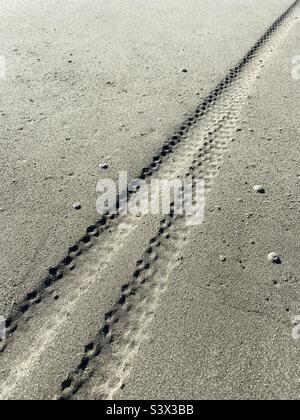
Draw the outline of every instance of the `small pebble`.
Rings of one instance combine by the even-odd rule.
[[[276,263],[274,264],[279,264],[281,263],[281,259],[280,258],[275,252],[270,252],[272,253],[269,253],[267,258],[269,262]]]
[[[80,210],[81,208],[81,204],[79,203],[75,203],[74,202],[73,207],[75,210]]]
[[[182,73],[186,73],[189,71],[187,69],[183,68],[180,70]]]
[[[259,185],[255,185],[253,188],[256,193],[264,194],[265,192],[265,190],[263,186]]]
[[[227,258],[225,256],[221,255],[220,258],[221,261],[224,262],[225,262]]]
[[[108,169],[108,164],[106,163],[102,163],[104,164],[100,164],[100,168],[103,169]]]

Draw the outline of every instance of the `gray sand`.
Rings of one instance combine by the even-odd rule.
[[[115,398],[170,398],[273,399],[298,399],[300,378],[298,366],[300,361],[299,344],[292,339],[292,319],[300,312],[299,221],[299,199],[300,193],[299,162],[300,152],[299,141],[298,104],[300,87],[290,76],[290,58],[297,50],[299,43],[299,23],[291,34],[283,52],[276,54],[265,67],[251,95],[247,110],[242,114],[243,129],[231,147],[228,156],[213,190],[208,204],[206,221],[201,228],[192,232],[186,248],[182,254],[184,262],[171,275],[172,279],[157,311],[147,340],[141,346],[123,390],[116,393]],[[267,261],[268,253],[275,250],[282,257],[282,265],[274,265]],[[266,187],[266,195],[258,196],[253,193],[252,186],[258,182]],[[219,257],[223,253],[226,257],[226,262],[220,262]],[[249,133],[249,127],[255,131]]]
[[[43,278],[48,267],[56,264],[68,249],[98,217],[95,209],[97,180],[104,177],[116,178],[120,169],[128,171],[130,177],[138,176],[142,167],[147,165],[168,135],[217,83],[230,66],[234,65],[270,23],[290,4],[289,0],[273,0],[271,8],[269,2],[250,1],[242,8],[239,0],[221,0],[213,7],[211,1],[152,1],[115,0],[111,1],[74,0],[63,3],[57,0],[23,1],[1,1],[1,53],[7,61],[7,81],[0,80],[1,98],[1,174],[0,207],[5,210],[1,213],[0,313],[6,314],[17,301]],[[99,170],[99,164],[109,162],[109,170]],[[77,201],[83,205],[81,211],[74,211],[73,206]],[[188,69],[188,73],[180,73],[183,67]]]
[[[19,321],[17,331],[10,336],[0,358],[0,399],[37,399],[72,398],[75,385],[84,382],[76,398],[166,399],[239,398],[297,399],[299,394],[299,347],[292,337],[292,318],[300,313],[299,278],[299,144],[298,104],[300,83],[292,78],[292,57],[298,54],[299,36],[299,6],[227,91],[156,173],[159,178],[173,177],[186,171],[202,146],[206,131],[216,129],[214,148],[206,152],[210,160],[202,162],[208,197],[203,226],[185,228],[180,221],[166,228],[160,217],[126,218],[112,223],[110,229],[93,242],[93,247],[76,260],[76,268],[51,287],[39,305],[33,305]],[[62,3],[57,1],[30,2],[9,1],[1,4],[3,49],[0,53],[7,59],[7,80],[0,80],[1,96],[2,161],[1,212],[0,314],[7,315],[15,303],[38,284],[46,274],[48,267],[57,263],[69,248],[98,217],[95,208],[97,179],[106,177],[116,178],[119,170],[128,170],[131,177],[138,176],[167,137],[219,82],[231,66],[235,65],[276,18],[290,5],[291,1],[248,1],[242,6],[239,0],[205,1],[106,1],[79,0]],[[136,291],[123,306],[118,303],[121,290],[129,290],[132,280]],[[157,236],[160,247],[148,254],[149,241],[163,227],[167,231]],[[146,267],[146,282],[134,275],[139,259]],[[268,255],[274,251],[279,257],[281,265],[268,261]],[[104,339],[100,332],[105,324],[110,331]],[[100,342],[102,351],[99,357],[95,348]],[[114,308],[115,314],[104,316]]]

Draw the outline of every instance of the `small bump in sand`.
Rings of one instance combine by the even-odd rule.
[[[276,264],[281,264],[281,259],[279,255],[274,252],[270,252],[272,253],[269,253],[267,258],[269,262]]]
[[[266,191],[264,187],[260,185],[255,185],[253,188],[253,190],[257,193],[261,194],[265,194]]]

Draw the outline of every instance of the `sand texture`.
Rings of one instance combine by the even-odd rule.
[[[0,81],[1,166],[0,207],[0,314],[7,318],[7,340],[0,343],[0,399],[299,399],[299,344],[292,336],[293,318],[300,315],[299,218],[300,187],[299,104],[300,81],[293,77],[293,57],[299,55],[300,3],[288,0],[146,1],[124,0],[12,1],[1,2],[1,55],[6,59],[6,78]],[[129,176],[150,179],[204,178],[206,203],[203,225],[187,226],[183,217],[171,215],[123,216],[102,219],[96,211],[96,183],[101,178],[117,179],[120,170],[128,171]]]

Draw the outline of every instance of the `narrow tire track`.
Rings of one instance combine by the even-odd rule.
[[[170,277],[188,229],[182,221],[183,217],[175,216],[174,203],[169,216],[161,220],[161,226],[156,236],[151,239],[141,259],[137,261],[136,268],[129,282],[123,285],[121,293],[112,309],[105,314],[104,323],[94,340],[86,345],[85,352],[78,366],[61,385],[61,394],[59,398],[63,400],[73,398],[85,385],[96,369],[111,372],[106,380],[104,374],[102,383],[97,389],[96,395],[103,399],[110,399],[129,373],[128,360],[134,358],[133,354],[137,352],[145,333],[146,327],[151,322],[160,299],[167,288],[167,281]],[[257,55],[271,36],[300,2],[296,1],[274,23],[257,42],[240,62],[206,99],[201,108],[197,108],[195,114],[189,118],[174,136],[173,144],[166,143],[163,149],[164,157],[173,152],[175,147],[183,138],[187,140],[191,130],[212,108],[234,82],[238,83],[232,95],[228,94],[222,105],[223,117],[215,122],[214,126],[205,134],[201,145],[196,141],[190,147],[188,141],[186,146],[191,163],[185,176],[194,179],[201,177],[205,180],[206,196],[211,189],[213,182],[218,175],[226,151],[230,143],[234,139],[233,134],[237,129],[238,114],[242,103],[244,103],[254,77],[246,67]],[[115,330],[120,330],[120,325],[128,318],[126,328],[121,332],[116,346],[119,350],[117,358],[109,368],[101,366],[100,357],[113,345],[115,338]],[[144,169],[141,179],[152,176],[157,169],[157,166]],[[158,162],[160,166],[164,158],[159,158]],[[170,258],[173,264],[169,264]]]
[[[158,171],[168,156],[173,153],[178,145],[185,140],[194,125],[202,119],[235,81],[248,64],[253,60],[259,51],[268,41],[274,33],[279,28],[289,15],[299,5],[299,0],[295,0],[291,5],[265,32],[234,68],[230,69],[228,73],[195,110],[190,116],[186,118],[180,126],[175,130],[174,134],[167,139],[159,151],[156,153],[148,167],[143,168],[139,178],[144,181],[149,178]],[[66,254],[56,266],[49,268],[47,276],[32,290],[28,292],[20,302],[15,304],[13,309],[7,316],[6,326],[7,330],[7,339],[4,343],[0,341],[0,352],[4,350],[12,335],[18,329],[18,323],[31,307],[37,305],[49,295],[49,288],[57,282],[62,280],[69,271],[73,269],[78,257],[89,250],[94,243],[101,238],[101,233],[115,226],[118,222],[120,212],[115,216],[104,216],[93,225],[89,226],[86,230],[85,234],[72,246],[68,250]],[[123,193],[119,198],[117,207],[119,211]],[[135,192],[130,192],[129,186],[129,197]]]

